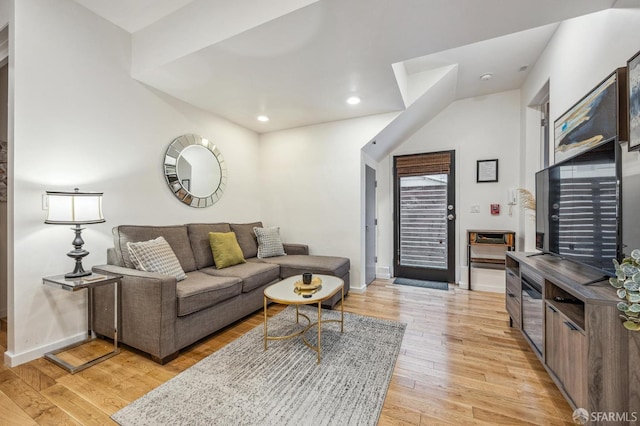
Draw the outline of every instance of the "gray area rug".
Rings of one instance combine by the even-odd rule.
[[[427,288],[443,290],[448,290],[448,282],[430,281],[426,281],[413,279],[401,278],[396,278],[393,283],[395,284],[411,286]]]
[[[345,313],[344,333],[340,333],[340,323],[322,324],[321,365],[316,364],[316,353],[305,345],[300,337],[278,341],[269,341],[269,349],[264,352],[262,324],[114,414],[111,418],[122,425],[372,425],[377,423],[400,348],[406,325],[402,323]],[[295,308],[289,307],[269,320],[269,335],[283,335],[300,328],[295,322]],[[303,306],[299,309],[314,320],[318,309]],[[323,319],[339,319],[340,311],[323,311]],[[317,329],[312,327],[306,335],[310,343],[316,345]]]

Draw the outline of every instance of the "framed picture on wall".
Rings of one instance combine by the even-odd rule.
[[[490,182],[498,182],[498,159],[493,159],[489,160],[477,160],[477,183]]]
[[[640,149],[640,51],[627,62],[628,108],[629,132],[629,138],[628,151]]]
[[[612,73],[555,121],[554,126],[554,162],[556,163],[575,156],[597,145],[601,142],[616,136],[624,142],[628,138],[626,104],[627,68],[621,67]]]

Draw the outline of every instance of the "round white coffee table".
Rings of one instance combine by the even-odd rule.
[[[323,323],[332,322],[337,322],[341,324],[340,331],[343,332],[344,328],[344,310],[343,306],[344,298],[344,281],[334,276],[322,275],[318,275],[314,274],[314,279],[318,278],[322,281],[321,286],[314,293],[306,292],[296,292],[295,287],[295,282],[303,280],[301,275],[292,276],[265,288],[264,293],[264,342],[265,352],[268,348],[268,340],[280,340],[292,338],[296,336],[302,335],[303,342],[310,348],[317,352],[317,362],[319,365],[321,358],[321,328]],[[268,322],[267,307],[269,299],[273,302],[288,305],[295,305],[296,309],[296,321],[298,324],[300,315],[308,320],[308,324],[304,329],[288,335],[282,336],[268,336]],[[341,290],[341,320],[322,320],[322,315],[321,304],[335,295]],[[298,310],[299,305],[311,305],[317,304],[318,313],[316,322],[312,322],[309,317]],[[305,335],[308,330],[317,325],[318,332],[317,341],[317,346],[310,344]]]

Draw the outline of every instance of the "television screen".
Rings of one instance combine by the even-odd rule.
[[[613,258],[621,259],[621,204],[619,183],[621,178],[619,162],[620,149],[616,139],[612,139],[574,157],[536,173],[536,247],[544,252],[555,254],[567,259],[574,260],[610,275],[614,275]]]

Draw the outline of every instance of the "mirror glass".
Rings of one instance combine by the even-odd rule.
[[[174,139],[169,146],[165,155],[164,165],[165,177],[169,187],[176,197],[182,202],[192,207],[200,208],[210,206],[219,200],[226,186],[226,166],[221,154],[215,145],[206,139],[194,134],[187,134]]]

